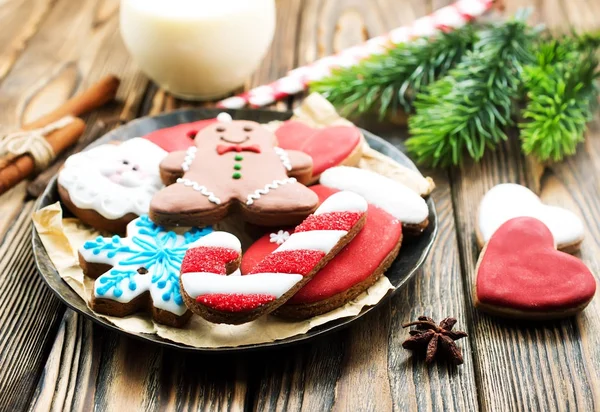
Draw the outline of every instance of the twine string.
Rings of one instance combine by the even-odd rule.
[[[6,157],[10,160],[25,154],[30,154],[34,161],[37,170],[44,170],[52,163],[56,156],[56,154],[51,146],[46,139],[48,135],[71,124],[74,120],[74,116],[66,116],[43,127],[36,129],[11,133],[0,137],[0,157]]]

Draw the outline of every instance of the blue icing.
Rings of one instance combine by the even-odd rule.
[[[137,230],[137,234],[128,238],[128,245],[123,243],[123,238],[115,235],[111,238],[98,237],[92,241],[87,241],[82,247],[87,250],[91,250],[94,255],[106,253],[107,258],[112,258],[119,254],[123,257],[112,270],[98,278],[96,290],[97,295],[102,296],[110,293],[117,298],[123,295],[121,284],[122,280],[127,280],[127,286],[132,292],[137,289],[136,276],[151,276],[151,283],[161,290],[161,298],[166,302],[172,301],[178,305],[183,305],[179,282],[179,271],[188,245],[213,231],[210,227],[201,229],[193,228],[179,237],[174,231],[168,231],[152,222],[146,214],[133,221]],[[139,274],[137,270],[142,267],[149,272],[143,275]]]
[[[102,276],[97,280],[101,285],[96,287],[96,292],[99,296],[103,296],[112,289],[112,293],[117,298],[121,296],[123,292],[120,286],[121,281],[125,279],[128,280],[128,288],[133,291],[135,290],[137,286],[134,277],[137,273],[137,271],[125,270],[127,271],[112,269],[109,273]]]

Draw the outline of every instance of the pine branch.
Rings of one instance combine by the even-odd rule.
[[[311,90],[322,94],[346,115],[356,115],[371,111],[377,107],[382,118],[390,111],[396,111],[401,108],[407,113],[411,111],[414,97],[425,86],[444,74],[459,61],[474,42],[474,29],[468,25],[450,32],[442,33],[433,38],[395,45],[384,54],[373,56],[352,67],[335,69],[329,77],[310,83]]]
[[[533,155],[541,162],[562,160],[564,156],[574,154],[578,143],[584,141],[587,122],[592,119],[598,96],[598,87],[596,81],[600,76],[600,72],[597,68],[599,61],[595,52],[600,46],[600,35],[574,36],[545,41],[536,48],[536,63],[526,67],[523,76],[526,88],[528,101],[522,113],[524,121],[520,123],[522,146],[524,153]]]
[[[433,83],[417,96],[415,103],[416,114],[409,119],[409,129],[412,137],[407,140],[407,149],[414,154],[419,162],[436,166],[457,165],[461,163],[465,150],[474,160],[479,160],[483,155],[486,148],[493,148],[498,143],[506,138],[503,128],[511,124],[511,103],[518,95],[521,82],[520,77],[524,65],[533,62],[532,50],[536,31],[525,24],[525,15],[508,22],[498,24],[480,33],[472,51],[467,53],[460,63],[443,78]]]

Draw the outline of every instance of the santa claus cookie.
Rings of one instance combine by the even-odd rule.
[[[69,156],[58,176],[58,192],[63,203],[73,214],[83,222],[101,231],[123,234],[128,223],[142,214],[147,214],[152,196],[163,187],[160,177],[158,165],[167,154],[164,150],[152,143],[141,138],[134,138],[119,144],[106,144]]]
[[[589,269],[578,259],[568,254],[556,250],[552,233],[544,223],[532,217],[518,217],[503,223],[493,234],[481,253],[476,270],[476,278],[474,292],[474,301],[477,308],[493,314],[526,319],[549,319],[560,318],[572,315],[584,309],[594,296],[597,282]]]
[[[559,249],[569,253],[578,250],[584,236],[584,228],[581,219],[571,211],[559,207],[544,205],[537,195],[527,188],[517,184],[508,183],[497,185],[487,192],[480,204],[479,208],[477,237],[480,248],[490,239],[493,234],[504,222],[515,217],[524,216],[534,217],[542,221],[551,231]]]
[[[316,274],[314,278],[309,282],[274,313],[278,315],[291,318],[308,318],[322,314],[342,306],[365,291],[381,277],[398,255],[402,239],[402,225],[395,217],[373,204],[369,204],[367,218],[363,228],[350,243]],[[282,230],[265,235],[254,243],[244,254],[241,266],[242,274],[250,273],[259,262],[285,242],[294,230]],[[322,202],[339,191],[319,185],[311,187]]]
[[[297,150],[310,155],[313,161],[313,170],[310,182],[316,182],[321,174],[330,167],[342,165],[353,166],[357,165],[361,157],[362,151],[362,134],[359,129],[354,126],[334,126],[318,128],[314,128],[302,122],[295,120],[287,120],[275,132],[280,147],[289,150]]]
[[[110,238],[98,237],[85,243],[79,250],[79,260],[85,274],[95,279],[94,287],[90,306],[96,312],[111,316],[122,317],[141,311],[150,311],[154,320],[159,323],[177,327],[184,325],[192,314],[185,307],[180,291],[179,278],[180,266],[186,251],[195,241],[212,232],[211,228],[199,229],[193,228],[183,234],[169,231],[153,223],[145,214],[131,222],[127,228],[127,237],[114,236]]]
[[[320,182],[323,186],[339,190],[348,190],[363,196],[371,204],[379,207],[402,222],[404,233],[408,235],[417,235],[421,233],[427,228],[429,212],[427,204],[424,199],[415,192],[404,185],[379,174],[363,169],[342,166],[328,169],[321,175]]]
[[[288,300],[300,289],[359,233],[366,221],[367,203],[363,198],[351,192],[339,192],[327,199],[315,212],[295,228],[295,233],[263,259],[246,274],[240,277],[238,268],[241,260],[241,248],[239,240],[233,235],[223,232],[216,232],[199,240],[187,252],[181,267],[181,286],[186,305],[193,311],[211,322],[237,324],[248,322],[273,311]]]
[[[162,181],[169,186],[155,195],[150,206],[150,217],[159,224],[167,226],[181,225],[186,226],[202,226],[215,223],[236,210],[246,222],[268,226],[298,223],[315,210],[318,203],[317,196],[301,183],[311,178],[312,162],[309,156],[301,152],[287,151],[275,146],[275,136],[257,123],[249,121],[232,121],[222,116],[220,121],[204,128],[195,138],[194,145],[186,151],[172,152],[160,164]]]
[[[143,136],[143,138],[152,142],[169,152],[181,150],[187,150],[189,147],[194,145],[194,139],[198,132],[202,130],[206,127],[218,121],[215,117],[214,119],[208,119],[182,124],[167,128],[160,129]]]

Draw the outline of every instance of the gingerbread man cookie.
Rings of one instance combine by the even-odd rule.
[[[221,114],[219,122],[209,125],[196,136],[193,146],[186,151],[172,152],[160,163],[161,177],[167,187],[155,195],[150,206],[150,217],[160,225],[202,226],[218,222],[234,210],[239,211],[245,221],[260,225],[275,226],[298,223],[316,209],[318,202],[316,194],[302,184],[310,180],[312,172],[312,161],[310,156],[300,152],[284,150],[275,146],[275,135],[254,121],[233,121],[225,114]]]
[[[199,239],[212,232],[211,228],[198,229],[193,228],[183,234],[169,231],[153,223],[145,214],[131,222],[127,227],[127,237],[114,236],[109,238],[98,237],[83,244],[79,250],[79,260],[85,274],[95,280],[90,307],[96,312],[112,316],[122,317],[144,310],[150,310],[155,322],[177,327],[183,326],[191,315],[184,304],[179,285],[180,266],[187,250]]]

